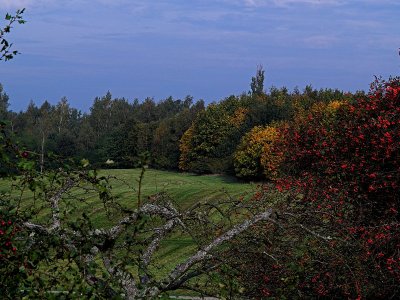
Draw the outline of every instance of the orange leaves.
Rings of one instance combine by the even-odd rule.
[[[234,112],[229,118],[230,123],[237,128],[241,126],[243,123],[244,122],[249,110],[247,108],[239,107]]]
[[[271,125],[266,127],[258,126],[255,127],[243,137],[234,155],[234,162],[236,175],[240,177],[259,177],[263,174],[267,179],[272,179],[276,177],[278,172],[278,168],[282,155],[279,153],[274,153],[272,150],[272,146],[278,138],[278,131],[277,129],[278,123],[275,123],[275,126]]]

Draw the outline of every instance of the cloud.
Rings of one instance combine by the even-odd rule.
[[[349,1],[347,0],[240,0],[242,1],[237,1],[242,5],[243,5],[247,7],[251,7],[255,8],[265,6],[272,6],[270,5],[281,7],[287,7],[293,5],[311,5],[315,6],[332,5],[339,5],[344,4]]]
[[[78,5],[88,3],[98,2],[103,5],[120,5],[125,3],[129,3],[128,0],[0,0],[0,8],[11,9],[29,8],[46,6],[51,5],[63,6],[68,5]]]
[[[13,8],[22,8],[27,7],[34,1],[28,0],[0,0],[0,8],[8,9]]]
[[[0,9],[18,9],[35,7],[40,6],[48,5],[56,1],[52,0],[0,0]]]
[[[393,4],[399,5],[399,0],[242,0],[245,2],[254,2],[259,5],[268,3],[272,3],[278,6],[300,5],[311,5],[316,6],[333,5],[337,6],[338,5],[353,5],[351,4],[363,5],[361,4],[368,5],[374,4],[385,5]]]
[[[335,44],[338,40],[337,38],[333,36],[321,35],[314,35],[316,36],[311,36],[304,39],[303,40],[304,45],[310,48],[319,48],[317,49],[324,48],[329,48]]]
[[[286,6],[298,4],[300,5],[302,4],[318,6],[327,5],[337,5],[344,4],[344,1],[342,0],[274,0],[272,1],[275,5],[280,6]]]

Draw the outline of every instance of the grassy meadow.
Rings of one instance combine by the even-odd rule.
[[[167,193],[178,208],[183,209],[190,207],[200,201],[204,202],[221,200],[225,200],[229,198],[250,197],[255,191],[257,184],[242,182],[233,177],[222,175],[207,175],[201,176],[188,173],[181,173],[147,169],[144,174],[141,186],[141,194],[142,204],[149,200],[149,196],[162,192]],[[71,221],[81,216],[84,211],[96,227],[109,227],[122,217],[118,215],[110,217],[105,211],[103,203],[98,199],[98,195],[93,192],[88,192],[80,188],[63,197],[63,206],[61,210],[68,211],[67,219]],[[139,182],[142,169],[110,169],[98,171],[100,176],[110,177],[111,190],[116,202],[134,210],[137,205]],[[186,235],[176,234],[163,241],[159,250],[156,255],[156,268],[152,270],[160,276],[164,275],[174,267],[177,263],[181,262],[196,251],[196,245],[190,237]],[[31,191],[27,190],[21,195],[14,192],[16,198],[20,198],[22,208],[29,208],[33,205],[41,206],[37,203],[32,204],[33,195]],[[34,221],[39,223],[50,216],[48,208],[38,209],[37,215],[33,216]],[[0,183],[0,192],[9,190],[10,181],[3,179]]]
[[[199,201],[215,200],[228,197],[248,196],[256,188],[256,184],[244,183],[233,177],[222,175],[205,175],[201,176],[189,173],[181,173],[148,169],[144,174],[141,191],[143,202],[149,196],[159,192],[166,192],[181,208],[186,208],[194,204]],[[104,170],[99,174],[109,175],[113,176],[117,179],[112,179],[113,193],[124,201],[136,203],[137,199],[138,185],[141,169],[115,169],[113,170]]]
[[[160,192],[164,192],[168,194],[175,205],[182,209],[188,208],[200,201],[211,201],[222,200],[232,197],[246,197],[252,195],[258,184],[241,182],[234,177],[223,175],[205,175],[201,176],[189,173],[182,173],[150,169],[146,169],[141,185],[141,195],[142,203],[147,203],[149,196]],[[139,189],[139,181],[141,173],[141,169],[109,169],[99,171],[99,176],[107,176],[112,187],[111,192],[114,197],[116,202],[132,209],[136,209]],[[76,211],[72,215],[80,215],[84,212],[89,215],[96,226],[106,225],[109,224],[104,209],[103,204],[98,198],[96,193],[79,188],[64,196],[64,201]],[[21,199],[21,207],[29,207],[33,205],[32,201],[33,195],[27,188],[21,195],[19,191],[14,191],[14,197]],[[0,192],[9,191],[11,182],[7,179],[0,179]],[[36,217],[39,219],[49,212],[44,208]]]

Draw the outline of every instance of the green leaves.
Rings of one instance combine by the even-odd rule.
[[[30,171],[34,170],[35,166],[36,165],[34,161],[22,160],[17,164],[20,169],[24,171]]]
[[[89,166],[89,164],[90,164],[88,159],[82,159],[81,162],[82,167],[85,168]]]
[[[12,59],[14,56],[18,54],[18,50],[11,50],[11,48],[13,44],[8,42],[4,37],[4,35],[10,32],[12,27],[12,24],[16,22],[16,23],[21,24],[25,24],[26,22],[22,17],[23,12],[24,14],[25,9],[20,9],[22,10],[17,10],[16,14],[12,15],[8,13],[7,14],[6,13],[5,20],[9,22],[2,28],[0,28],[0,44],[3,45],[0,49],[0,60],[4,60],[6,61]]]

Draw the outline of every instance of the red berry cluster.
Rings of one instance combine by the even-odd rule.
[[[2,216],[0,214],[0,260],[6,258],[7,258],[15,254],[17,250],[15,246],[13,244],[13,240],[16,233],[16,228],[11,220],[4,220]]]

